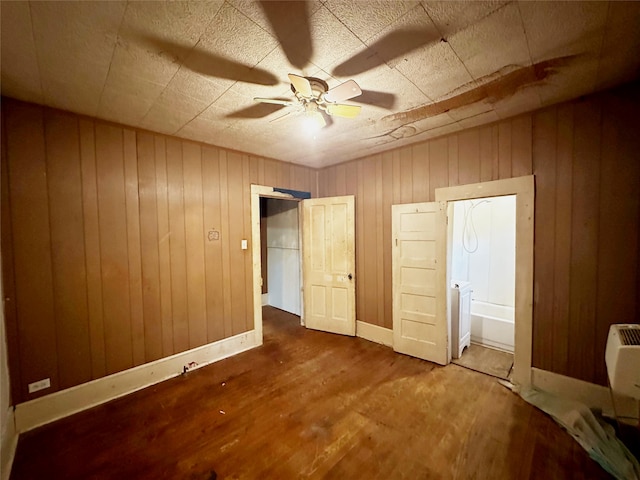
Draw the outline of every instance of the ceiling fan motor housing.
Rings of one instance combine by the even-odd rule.
[[[324,98],[324,94],[329,90],[328,85],[326,82],[318,78],[312,77],[305,77],[309,82],[311,88],[312,94],[310,97],[295,89],[295,85],[291,84],[291,89],[294,94],[302,104],[306,112],[318,111],[318,109],[325,110],[327,102]]]

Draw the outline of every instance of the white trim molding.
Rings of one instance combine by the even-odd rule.
[[[614,412],[612,407],[611,394],[608,388],[603,386],[533,367],[531,371],[532,385],[536,388],[563,398],[579,402],[592,409],[601,410],[605,416],[614,417]],[[638,420],[638,401],[631,398],[615,395],[616,415],[623,418]]]
[[[18,441],[18,432],[16,431],[14,411],[13,407],[9,407],[6,417],[6,424],[2,426],[2,434],[0,446],[0,476],[1,480],[8,480],[10,475],[12,465]]]
[[[259,346],[262,339],[254,329],[234,336],[126,370],[29,401],[17,405],[15,411],[15,429],[17,433],[22,433],[37,427],[134,392],[177,376],[183,373],[185,366],[190,370],[204,366]]]
[[[507,195],[516,195],[516,262],[515,285],[515,334],[514,367],[512,377],[512,381],[520,387],[525,388],[531,384],[533,321],[533,284],[535,179],[534,175],[525,176],[473,184],[439,188],[435,189],[435,201],[451,202],[461,200]],[[448,264],[446,286],[450,281],[450,269]],[[447,305],[449,305],[449,299],[447,295]]]
[[[291,194],[274,191],[274,187],[252,184],[250,197],[251,219],[251,244],[253,287],[254,325],[256,336],[259,340],[258,345],[262,345],[263,341],[262,300],[261,263],[260,206],[260,197],[286,199],[295,199]]]
[[[393,347],[393,330],[376,325],[357,320],[356,323],[356,336],[372,342],[378,343],[389,347]]]

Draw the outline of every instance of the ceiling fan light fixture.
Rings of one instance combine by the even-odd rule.
[[[314,110],[306,110],[304,114],[303,123],[306,132],[315,133],[326,125],[326,122],[322,114],[316,109]]]

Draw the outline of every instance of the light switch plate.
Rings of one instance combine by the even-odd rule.
[[[246,239],[242,239],[241,242],[241,247],[244,251],[245,250],[248,248],[248,243]]]

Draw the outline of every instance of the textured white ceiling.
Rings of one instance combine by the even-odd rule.
[[[329,165],[514,115],[640,78],[640,2],[433,2],[369,0],[333,0],[305,2],[259,2],[247,0],[218,1],[1,2],[1,78],[3,95],[146,129],[286,161],[317,167]],[[287,73],[321,78],[332,88],[353,77],[363,90],[363,95],[343,103],[362,105],[361,115],[354,119],[331,117],[325,129],[309,133],[303,124],[304,113],[254,102],[253,97],[293,99]]]

